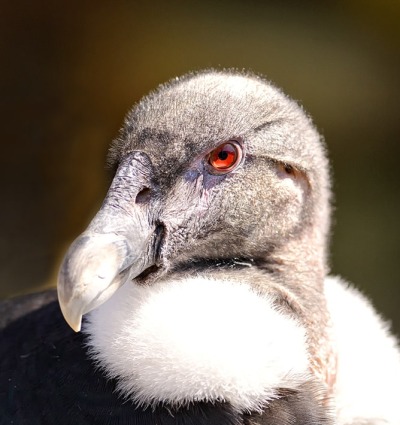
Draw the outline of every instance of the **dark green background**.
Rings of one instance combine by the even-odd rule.
[[[400,190],[399,180],[400,90],[400,2],[384,0],[302,1],[203,1],[104,2],[42,1],[0,3],[1,142],[0,151],[1,188],[0,291],[2,297],[30,291],[55,284],[58,265],[67,245],[85,226],[104,196],[110,177],[104,167],[107,146],[117,131],[128,108],[157,84],[188,71],[210,67],[231,67],[246,68],[265,75],[303,104],[326,139],[332,160],[335,196],[335,215],[331,258],[332,270],[353,282],[373,299],[375,304],[393,324],[400,334],[399,290]]]

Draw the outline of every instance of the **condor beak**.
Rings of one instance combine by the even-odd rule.
[[[155,264],[157,237],[156,226],[150,222],[148,205],[135,202],[138,194],[144,187],[148,188],[150,184],[151,163],[146,154],[134,152],[121,165],[113,181],[102,207],[91,223],[86,231],[73,242],[64,258],[60,269],[58,281],[58,296],[61,309],[65,319],[72,329],[78,332],[81,328],[82,316],[102,304],[112,296],[116,290],[128,281],[132,280],[147,268]]]
[[[61,309],[65,319],[74,331],[80,331],[82,316],[102,304],[112,296],[118,288],[141,273],[150,264],[142,254],[148,241],[136,239],[136,247],[132,245],[126,237],[116,234],[93,234],[85,232],[73,242],[65,257],[59,273],[58,288],[58,296]]]

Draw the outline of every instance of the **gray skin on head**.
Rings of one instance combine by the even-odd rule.
[[[270,281],[266,284],[265,273],[257,274],[254,269],[240,272],[240,280],[246,273],[250,282],[262,290],[277,293],[278,302],[295,310],[309,330],[310,348],[314,355],[314,369],[323,374],[327,365],[331,363],[325,332],[327,320],[322,292],[322,282],[327,272],[326,261],[327,238],[330,218],[329,201],[330,193],[329,168],[323,144],[310,119],[297,104],[276,88],[256,76],[212,71],[183,77],[163,86],[142,100],[128,115],[120,137],[111,146],[109,158],[110,162],[121,161],[131,152],[144,152],[153,165],[151,180],[143,183],[151,189],[148,204],[148,220],[162,223],[165,228],[165,239],[161,249],[162,262],[168,269],[196,258],[246,258],[264,260],[270,273]],[[231,173],[222,176],[210,173],[207,154],[222,143],[232,139],[241,141],[244,149],[244,158],[241,165]],[[291,176],[284,172],[284,164],[290,164],[294,170]],[[290,179],[294,185],[288,188],[285,179]]]
[[[110,162],[122,162],[130,152],[142,152],[152,163],[152,176],[144,177],[142,184],[150,189],[149,219],[165,224],[168,235],[163,247],[163,255],[168,262],[197,256],[201,258],[268,257],[271,250],[279,246],[285,246],[299,234],[313,229],[313,237],[317,239],[318,267],[324,267],[326,238],[329,224],[329,184],[327,160],[319,136],[300,107],[275,88],[254,76],[246,76],[221,72],[208,72],[175,80],[143,99],[128,116],[120,137],[110,149]],[[211,173],[206,158],[207,154],[223,142],[232,139],[242,141],[245,157],[240,167],[233,172],[222,176]],[[282,164],[291,164],[296,170],[293,180],[297,190],[291,192],[282,185],[285,175]],[[120,195],[127,196],[121,189]]]
[[[60,302],[66,317],[77,302],[87,293],[92,277],[88,277],[84,284],[77,284],[84,272],[76,264],[84,264],[87,270],[93,262],[93,272],[105,286],[94,293],[95,301],[84,301],[70,322],[80,320],[80,316],[105,301],[117,287],[132,279],[141,284],[151,284],[155,281],[195,272],[205,264],[229,261],[227,267],[210,267],[210,273],[250,283],[261,292],[271,294],[279,306],[306,327],[312,371],[329,387],[333,360],[329,340],[329,319],[323,294],[323,280],[327,272],[326,253],[330,217],[329,212],[330,187],[327,161],[323,144],[311,121],[299,106],[270,84],[254,75],[245,75],[233,72],[208,71],[174,80],[144,98],[128,115],[120,136],[110,148],[109,162],[117,165],[117,172],[102,208],[83,235],[70,250],[61,269],[59,289]],[[244,154],[239,166],[228,174],[215,174],[208,161],[208,155],[213,149],[230,140],[235,140],[242,146]],[[93,254],[88,258],[86,240],[99,241],[99,234],[104,241],[104,235],[116,235],[108,268],[101,277]],[[244,261],[252,267],[239,267]]]

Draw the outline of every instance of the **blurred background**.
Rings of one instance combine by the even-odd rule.
[[[400,179],[397,165],[400,157],[400,4],[399,0],[287,1],[137,1],[100,1],[60,2],[44,0],[32,2],[0,1],[0,105],[1,109],[0,146],[1,197],[0,212],[0,297],[5,298],[55,285],[58,265],[68,245],[84,228],[100,204],[111,179],[104,165],[108,145],[115,136],[127,110],[147,92],[166,80],[189,71],[211,67],[245,68],[263,74],[300,102],[311,115],[327,143],[333,167],[335,202],[331,263],[333,273],[343,276],[372,298],[376,307],[391,321],[396,332],[400,335],[400,249]]]

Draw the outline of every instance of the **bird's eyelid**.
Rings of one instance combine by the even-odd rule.
[[[245,142],[244,137],[240,136],[236,136],[234,135],[232,136],[220,139],[216,139],[213,144],[213,146],[209,149],[208,154],[218,147],[226,143],[234,143],[238,144],[243,150],[245,147]]]

